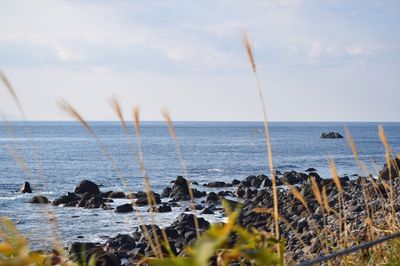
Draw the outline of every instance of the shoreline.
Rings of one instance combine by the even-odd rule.
[[[323,226],[327,226],[331,232],[339,232],[340,227],[339,219],[334,213],[341,209],[339,194],[343,196],[346,220],[353,235],[357,235],[359,239],[352,239],[350,243],[365,240],[367,227],[365,221],[372,209],[378,215],[373,222],[378,224],[386,218],[378,216],[385,206],[380,206],[382,194],[387,194],[382,181],[360,176],[351,178],[347,177],[339,178],[341,191],[333,179],[322,179],[315,170],[310,168],[308,173],[297,172],[293,171],[278,174],[278,185],[283,186],[279,188],[279,209],[282,220],[280,224],[281,233],[286,242],[286,249],[285,258],[288,263],[296,263],[325,254],[326,250],[322,250],[323,245],[319,234]],[[200,215],[225,216],[221,203],[222,200],[227,200],[232,207],[242,205],[241,213],[237,222],[247,229],[254,228],[267,232],[272,232],[273,225],[273,217],[267,213],[258,213],[253,210],[260,208],[272,209],[272,184],[270,179],[264,175],[253,176],[240,180],[233,180],[229,183],[217,181],[204,184],[193,183],[193,194],[195,198],[195,212],[188,207],[173,221],[169,225],[162,228],[167,232],[168,239],[174,244],[173,253],[177,255],[184,253],[184,247],[193,244],[196,238],[196,232],[193,213]],[[171,186],[165,187],[161,193],[150,193],[154,198],[156,204],[149,204],[146,193],[138,192],[129,194],[119,191],[101,192],[97,185],[89,181],[82,181],[76,188],[74,192],[69,192],[50,203],[57,206],[80,208],[100,208],[118,213],[128,213],[136,211],[133,205],[145,207],[154,214],[155,222],[158,213],[171,212],[173,208],[187,204],[190,198],[187,180],[179,175],[176,180],[171,181]],[[118,261],[127,262],[127,260],[138,261],[144,256],[149,256],[153,255],[148,242],[144,235],[143,228],[137,227],[130,232],[111,236],[102,243],[75,242],[66,247],[71,258],[76,258],[82,245],[88,245],[95,250],[101,250]],[[318,186],[320,193],[324,193],[332,213],[327,213],[318,201],[313,190],[313,183]],[[112,199],[134,199],[135,204],[126,203],[118,206],[113,210],[110,206]],[[293,185],[305,199],[307,207],[290,192],[293,187],[284,188],[285,184]],[[210,223],[204,218],[199,218],[201,221],[200,234],[210,227]],[[161,237],[161,229],[156,222],[149,229]],[[370,198],[367,212],[362,198],[366,190]],[[400,192],[399,178],[393,181],[394,191]],[[204,187],[215,189],[218,193],[201,191]],[[380,172],[381,176],[387,174],[388,170],[386,165]],[[400,216],[400,206],[396,206],[396,213]],[[40,203],[43,198],[36,198],[35,203]]]

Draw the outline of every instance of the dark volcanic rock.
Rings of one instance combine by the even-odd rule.
[[[214,188],[227,187],[232,186],[231,184],[223,182],[224,181],[214,181],[216,182],[211,182],[204,184],[204,186]]]
[[[294,171],[290,171],[292,172],[285,172],[282,177],[281,180],[283,183],[287,183],[293,185],[301,182],[306,180],[307,179],[307,175],[306,174]]]
[[[146,193],[142,194],[137,194],[136,196],[138,197],[135,203],[136,203],[137,206],[142,206],[149,205],[149,204]],[[160,204],[161,202],[161,198],[159,194],[151,191],[149,192],[151,197],[154,198],[156,204]]]
[[[206,209],[205,207],[201,213],[202,214],[214,214],[214,212],[208,208],[206,206]]]
[[[158,206],[156,206],[149,208],[148,212],[149,211],[150,211],[162,213],[171,212],[172,210],[171,206],[167,205],[168,204],[164,204],[157,207]]]
[[[170,195],[172,191],[172,188],[171,187],[168,187],[164,188],[161,194],[161,197],[164,198],[168,198]]]
[[[85,204],[84,208],[91,209],[99,208],[103,208],[105,206],[105,202],[104,198],[103,198],[99,195],[94,195],[86,201]]]
[[[105,193],[102,193],[102,196],[106,198],[126,198],[126,196],[124,192],[120,191],[109,191]]]
[[[111,252],[118,255],[118,257],[122,257],[123,258],[127,257],[127,253],[132,250],[136,247],[136,243],[134,238],[131,236],[127,234],[119,234],[115,237],[111,238],[107,240],[104,246],[105,251]]]
[[[133,208],[131,204],[127,203],[128,204],[124,204],[116,207],[115,212],[120,213],[124,213],[133,212]]]
[[[75,242],[71,244],[68,250],[68,257],[72,260],[76,262],[82,263],[86,257],[89,252],[93,249],[99,246],[99,244],[98,243],[84,242]]]
[[[239,180],[235,179],[232,181],[232,185],[236,186],[234,185],[238,185],[242,182]]]
[[[257,176],[253,175],[246,177],[246,179],[242,181],[240,185],[244,187],[256,187],[254,188],[267,187],[272,186],[272,181],[265,175],[262,174]]]
[[[100,248],[95,248],[89,251],[86,258],[86,263],[91,262],[89,261],[94,260],[95,262],[93,266],[120,266],[121,264],[121,260],[115,255],[111,253],[104,251],[102,248],[98,247]]]
[[[215,202],[219,201],[219,196],[214,192],[209,192],[206,198],[207,203],[208,202]]]
[[[314,178],[317,183],[321,183],[323,179],[315,172],[311,172],[308,174],[308,178]]]
[[[187,180],[181,176],[178,176],[174,183],[170,196],[171,197],[176,201],[183,200],[187,200],[189,199],[189,195],[188,184]]]
[[[77,186],[75,189],[74,193],[79,194],[89,193],[92,194],[99,194],[100,192],[98,185],[88,180],[82,180]]]
[[[342,138],[344,137],[340,134],[341,133],[330,131],[328,132],[323,132],[321,136],[321,138],[335,139]]]
[[[81,197],[80,197],[74,193],[72,193],[68,192],[67,194],[63,195],[58,198],[54,200],[52,204],[55,206],[62,205],[60,204],[64,204],[67,206],[76,206],[81,199]]]
[[[49,203],[49,200],[44,196],[38,195],[36,196],[35,196],[29,201],[30,203],[41,204],[45,204]]]
[[[188,181],[184,178],[182,176],[178,176],[176,180],[174,182],[171,192],[169,196],[175,201],[189,200],[190,196],[188,186]],[[192,189],[193,195],[196,198],[204,197],[207,193],[199,191],[196,189]]]
[[[29,182],[24,182],[24,183],[20,189],[19,192],[24,193],[32,193],[32,190]]]
[[[314,168],[308,168],[304,171],[307,172],[316,172],[318,171]]]
[[[395,178],[400,176],[398,169],[400,169],[400,159],[398,158],[394,158],[390,160],[390,170],[387,163],[385,163],[383,168],[379,173],[380,177],[385,180],[388,180],[390,177]]]
[[[195,229],[195,220],[196,216],[192,214],[182,213],[176,219],[171,225],[171,227],[181,232],[194,231]],[[204,230],[208,229],[210,227],[210,223],[206,220],[203,218],[197,218],[199,227],[199,229]]]

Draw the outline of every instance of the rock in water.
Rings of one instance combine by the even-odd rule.
[[[24,183],[20,190],[19,191],[19,192],[24,193],[32,193],[31,187],[29,182],[24,182]]]
[[[36,195],[38,196],[34,196],[30,201],[30,203],[41,204],[45,204],[49,203],[49,200],[44,196]]]
[[[53,205],[56,206],[61,205],[59,204],[64,204],[68,206],[76,206],[81,199],[79,196],[73,193],[68,192],[68,193],[61,196],[53,201]]]
[[[116,207],[115,212],[120,213],[122,213],[133,212],[133,208],[131,204],[127,203],[128,204],[124,204]]]
[[[99,194],[100,192],[98,185],[95,184],[95,183],[88,180],[82,180],[75,189],[74,193],[79,194],[83,194],[87,192],[87,193],[94,194]]]
[[[316,169],[311,167],[312,168],[308,168],[304,171],[307,172],[317,172],[317,170]]]
[[[382,179],[387,180],[391,178],[395,178],[400,176],[398,169],[400,169],[400,159],[398,158],[394,158],[390,160],[390,169],[387,163],[385,163],[381,171],[379,171],[379,175]]]
[[[335,139],[342,138],[344,137],[340,134],[341,133],[330,131],[328,132],[326,132],[322,133],[321,138]]]

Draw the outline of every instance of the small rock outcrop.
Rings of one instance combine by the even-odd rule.
[[[24,182],[24,183],[20,189],[19,192],[24,193],[32,193],[32,190],[29,182]]]
[[[99,194],[100,192],[99,186],[93,182],[88,180],[82,180],[77,186],[75,189],[74,193],[79,194],[89,193],[92,194]]]
[[[189,190],[188,185],[188,181],[184,178],[182,176],[178,176],[174,182],[174,184],[171,190],[169,197],[171,197],[174,201],[178,201],[189,200],[190,198]],[[206,196],[206,193],[200,191],[196,189],[192,189],[193,197],[198,198]],[[163,192],[164,196],[166,195]]]
[[[38,196],[34,196],[29,202],[31,203],[38,204],[45,204],[49,203],[49,199],[48,201],[47,197],[39,195],[36,195]]]
[[[115,212],[118,213],[124,213],[133,212],[133,208],[131,204],[127,203],[128,204],[124,204],[116,207]]]
[[[391,178],[395,178],[400,176],[400,171],[399,173],[400,165],[400,159],[398,158],[394,158],[390,160],[390,169],[387,163],[385,163],[381,171],[379,171],[379,175],[382,179],[387,180]]]
[[[330,131],[328,132],[323,132],[321,136],[321,138],[330,139],[336,139],[343,138],[343,136],[341,134],[337,132]]]

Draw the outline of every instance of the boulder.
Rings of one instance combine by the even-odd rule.
[[[381,171],[379,171],[379,175],[382,179],[387,180],[389,180],[391,175],[392,179],[400,176],[399,170],[400,168],[400,159],[398,158],[394,158],[390,160],[390,170],[387,163],[385,163]]]
[[[214,212],[208,208],[207,207],[203,209],[201,213],[202,214],[214,214]]]
[[[343,138],[343,137],[340,133],[331,131],[327,132],[323,132],[321,136],[321,138],[334,139],[336,139]]]
[[[295,171],[291,171],[289,172],[285,172],[282,177],[281,180],[284,184],[287,183],[291,185],[293,185],[301,182],[306,180],[307,179],[307,175],[303,173],[300,173]]]
[[[136,194],[137,198],[136,202],[135,202],[137,206],[144,206],[149,205],[149,204],[146,193],[142,194]],[[151,191],[152,192],[149,192],[152,198],[153,197],[154,199],[156,204],[160,204],[161,202],[161,198],[159,194]]]
[[[214,181],[216,182],[211,182],[204,184],[204,186],[212,188],[216,188],[227,187],[232,186],[232,184],[226,183],[222,181]]]
[[[81,199],[81,197],[80,197],[74,193],[72,193],[68,192],[67,194],[63,195],[58,198],[54,200],[52,204],[55,206],[60,206],[58,205],[64,204],[67,206],[76,206]]]
[[[171,197],[176,201],[184,200],[188,200],[190,198],[189,194],[188,185],[188,181],[184,178],[182,176],[178,176],[175,181],[173,186],[172,189],[170,196]]]
[[[131,236],[127,234],[119,234],[115,237],[111,238],[107,240],[104,246],[104,249],[109,252],[119,255],[119,257],[126,257],[128,252],[132,250],[136,247],[136,243],[134,238]]]
[[[77,186],[75,189],[74,193],[79,194],[89,193],[92,194],[99,194],[100,192],[100,190],[97,184],[88,180],[82,180]]]
[[[214,192],[209,192],[206,198],[207,203],[208,202],[215,202],[219,201],[219,196]]]
[[[36,196],[35,196],[29,201],[30,203],[39,204],[45,204],[49,203],[49,200],[44,196],[38,195]]]
[[[105,202],[103,198],[99,195],[94,195],[89,199],[87,200],[85,205],[84,208],[88,209],[92,209],[101,208],[105,206]]]
[[[115,212],[118,213],[124,213],[133,212],[134,209],[133,208],[131,204],[127,203],[128,204],[124,204],[116,207]]]
[[[188,186],[188,181],[184,178],[182,176],[178,176],[176,180],[173,182],[174,184],[172,188],[171,192],[169,196],[174,200],[172,201],[178,201],[189,200],[190,196]],[[206,192],[203,192],[196,189],[192,189],[193,196],[196,198],[204,197],[206,194]]]
[[[107,252],[105,251],[100,247],[92,249],[88,252],[88,253],[86,257],[86,262],[88,265],[90,261],[95,261],[95,263],[89,265],[98,266],[120,266],[121,264],[121,260],[117,256],[112,253]]]
[[[171,206],[167,205],[168,204],[164,204],[159,206],[154,206],[148,209],[149,212],[155,212],[162,213],[171,212],[172,210]]]
[[[172,191],[172,188],[171,187],[168,187],[164,188],[161,194],[161,197],[164,198],[168,198],[170,195]]]
[[[235,179],[232,181],[232,185],[236,186],[234,185],[238,185],[242,182],[239,180]]]
[[[24,193],[32,193],[32,190],[29,182],[24,182],[24,183],[20,189],[19,192]]]
[[[196,216],[192,214],[182,213],[175,220],[171,225],[171,227],[179,231],[180,232],[194,231],[195,229],[195,220]],[[204,230],[208,229],[210,227],[210,223],[206,220],[203,218],[197,218],[199,229]]]
[[[102,194],[103,197],[108,198],[126,198],[126,196],[124,192],[120,191],[109,191],[107,192]]]
[[[304,171],[307,172],[316,172],[318,171],[314,168],[308,168]]]
[[[171,206],[164,204],[158,207],[158,212],[163,213],[167,212],[171,212],[172,210]]]
[[[75,262],[82,263],[84,263],[84,260],[89,252],[99,246],[99,244],[98,243],[84,242],[73,242],[68,249],[68,257]]]

